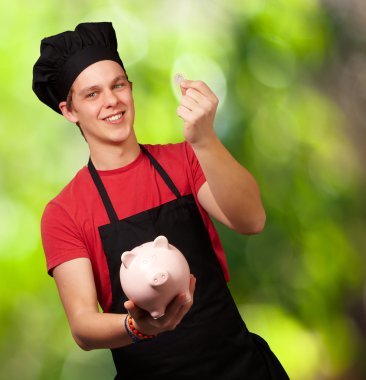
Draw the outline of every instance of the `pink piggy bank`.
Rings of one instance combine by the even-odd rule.
[[[190,296],[189,288],[190,278],[190,270],[187,261],[183,255],[179,250],[169,243],[165,236],[159,236],[152,242],[148,242],[137,247],[130,251],[124,252],[121,257],[122,264],[120,270],[120,277],[122,288],[126,296],[141,308],[149,312],[152,317],[156,319],[164,315],[166,307],[178,294],[185,293],[188,299]]]

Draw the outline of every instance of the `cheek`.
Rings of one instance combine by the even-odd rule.
[[[100,107],[98,106],[96,102],[91,103],[93,104],[89,104],[83,107],[83,108],[79,113],[80,117],[84,119],[93,118],[98,116],[100,111]]]
[[[128,102],[126,99],[126,103],[128,103],[132,111],[134,112],[134,101],[131,95],[128,99]]]

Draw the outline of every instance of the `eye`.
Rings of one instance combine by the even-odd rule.
[[[88,94],[85,96],[88,98],[93,98],[97,96],[97,92],[92,92]]]
[[[118,89],[122,88],[127,84],[123,82],[121,82],[116,84],[115,83],[114,88]]]

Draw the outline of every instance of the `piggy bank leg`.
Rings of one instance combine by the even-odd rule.
[[[165,312],[165,309],[157,309],[159,310],[155,310],[150,313],[151,316],[155,319],[157,319],[163,316],[164,316]]]

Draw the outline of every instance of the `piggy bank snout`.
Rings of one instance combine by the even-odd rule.
[[[155,287],[160,286],[167,282],[169,275],[167,271],[163,270],[159,271],[157,271],[152,274],[150,278],[150,285]]]

